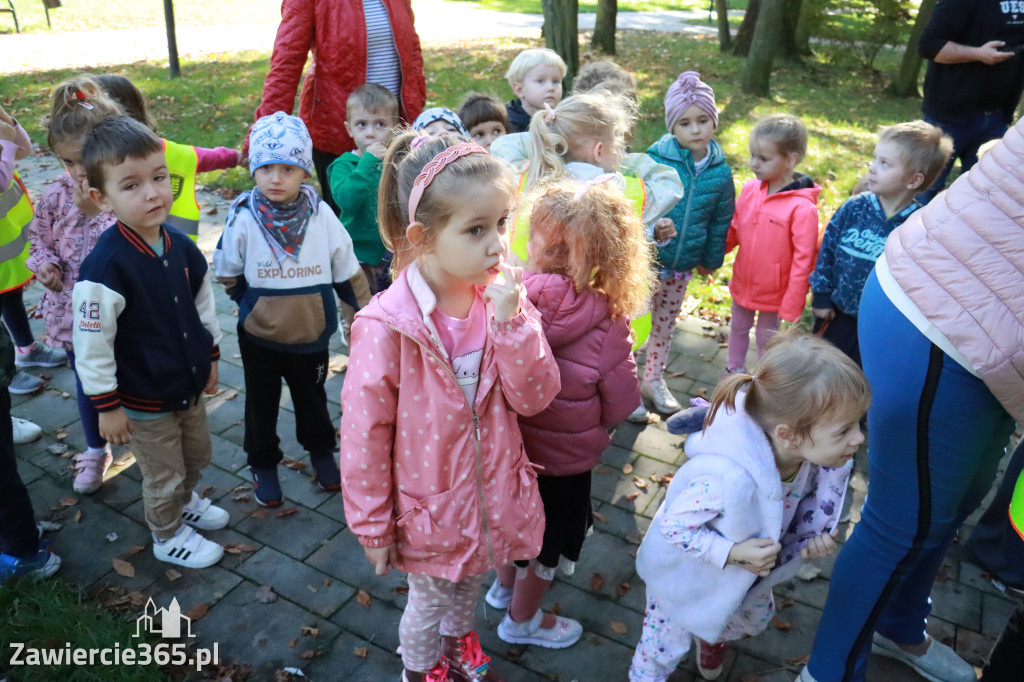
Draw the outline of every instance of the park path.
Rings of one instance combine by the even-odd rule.
[[[58,31],[0,35],[0,74],[47,70],[70,67],[90,68],[106,65],[167,59],[166,33],[162,27],[139,29],[117,29],[89,32],[64,32]],[[482,38],[538,36],[543,21],[541,15],[493,11],[442,0],[413,0],[417,29],[424,44],[449,43]],[[261,23],[237,24],[229,26],[177,26],[178,55],[183,58],[194,58],[209,54],[250,50],[271,51],[278,22],[266,21]],[[708,12],[679,10],[659,12],[619,12],[617,24],[620,29],[702,34],[714,33],[714,27],[707,23]],[[582,13],[579,18],[580,29],[593,29],[594,13]],[[59,30],[59,18],[55,18],[55,25]],[[686,23],[699,19],[701,24]]]

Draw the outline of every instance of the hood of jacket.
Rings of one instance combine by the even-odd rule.
[[[667,133],[649,147],[648,153],[656,153],[668,161],[683,164],[692,169],[694,168],[694,164],[691,151],[681,146],[672,134]],[[725,154],[720,145],[713,138],[709,143],[709,168],[725,162]]]
[[[529,299],[542,314],[545,334],[552,350],[571,344],[587,334],[594,328],[608,321],[608,306],[606,298],[589,292],[582,294],[576,292],[574,284],[570,279],[562,275],[547,273],[525,273],[523,280]]]

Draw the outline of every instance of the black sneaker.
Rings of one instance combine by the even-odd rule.
[[[319,488],[325,491],[337,491],[341,489],[341,480],[339,467],[334,452],[320,455],[310,455],[310,462],[316,474],[316,481]]]
[[[264,469],[260,468],[250,467],[250,472],[252,476],[254,487],[254,491],[257,503],[266,507],[276,507],[281,505],[283,501],[283,495],[276,468]]]

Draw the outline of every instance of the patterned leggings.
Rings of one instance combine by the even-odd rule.
[[[657,288],[652,298],[651,309],[652,326],[647,345],[644,375],[643,380],[647,383],[662,378],[671,343],[671,339],[677,317],[685,297],[686,290],[692,275],[691,271],[679,273],[678,279],[673,275],[659,278]]]
[[[440,578],[414,574],[408,574],[409,587],[408,602],[400,622],[399,633],[404,667],[410,671],[427,672],[437,663],[441,654],[440,635],[460,637],[471,631],[483,575],[469,576],[457,583]]]

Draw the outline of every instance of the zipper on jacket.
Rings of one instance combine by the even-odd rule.
[[[691,188],[687,195],[687,200],[683,218],[683,226],[677,226],[677,244],[672,264],[670,268],[674,271],[678,271],[678,264],[685,240],[685,228],[689,221],[689,216],[692,204],[694,190],[697,174],[694,172],[691,176]],[[688,166],[687,172],[691,171]]]
[[[489,534],[489,520],[483,487],[482,448],[479,427],[479,418],[473,406],[469,401],[460,385],[449,363],[443,360],[430,348],[418,340],[387,322],[383,322],[386,326],[415,343],[425,352],[431,355],[445,370],[455,384],[456,388],[463,397],[465,403],[470,410],[474,425],[474,437],[476,449],[476,478],[478,495],[482,514],[482,527],[488,554],[488,566],[495,566],[493,546]]]

